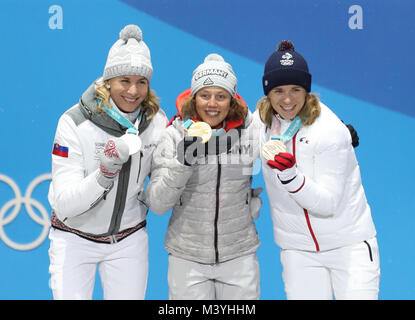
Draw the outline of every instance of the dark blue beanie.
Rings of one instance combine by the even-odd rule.
[[[311,80],[312,76],[309,72],[306,60],[298,53],[294,51],[294,47],[291,41],[287,40],[279,42],[277,49],[268,59],[265,65],[263,78],[262,81],[264,93],[266,96],[270,90],[277,86],[284,85],[298,85],[304,88],[309,93],[311,89]]]

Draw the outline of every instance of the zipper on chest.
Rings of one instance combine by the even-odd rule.
[[[307,227],[310,234],[314,243],[316,251],[319,252],[320,250],[319,244],[316,237],[312,227],[309,214],[307,210],[303,208],[305,220],[306,220]],[[293,153],[294,157],[296,160],[297,162],[296,155],[296,138],[297,134],[295,134],[292,140]]]
[[[220,203],[219,199],[220,189],[221,169],[221,165],[219,162],[218,165],[217,181],[216,188],[216,205],[215,209],[214,230],[214,240],[215,256],[215,260],[217,264],[219,262],[218,241],[218,228],[219,208],[219,203]]]
[[[137,176],[137,180],[136,182],[138,183],[141,171],[142,161],[143,156],[143,152],[140,150],[139,165],[138,173]]]
[[[121,224],[121,220],[124,212],[127,195],[128,189],[128,184],[130,175],[131,161],[131,156],[128,161],[124,164],[118,176],[118,181],[116,197],[113,210],[113,214],[111,220],[109,230],[109,235],[114,235],[118,233]]]

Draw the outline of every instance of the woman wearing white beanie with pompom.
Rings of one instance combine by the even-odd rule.
[[[98,265],[105,299],[144,299],[147,285],[148,267],[148,236],[145,228],[147,209],[143,201],[143,194],[146,178],[150,172],[153,150],[166,126],[167,118],[159,106],[157,97],[150,87],[152,68],[150,52],[142,38],[142,32],[137,25],[127,25],[120,33],[120,38],[110,49],[103,75],[86,90],[78,103],[68,110],[60,117],[55,135],[52,156],[52,181],[48,196],[52,209],[52,227],[50,231],[50,260],[51,286],[54,299],[92,299],[96,269]]]
[[[251,131],[253,117],[242,99],[236,92],[237,79],[230,65],[219,54],[210,54],[193,72],[190,88],[179,95],[176,101],[178,114],[164,133],[163,137],[153,154],[152,174],[146,193],[150,209],[157,214],[163,214],[173,208],[166,236],[165,247],[169,254],[168,282],[170,299],[212,299],[223,300],[259,299],[259,267],[256,252],[260,244],[254,221],[258,217],[261,201],[259,197],[260,189],[251,189],[253,163],[257,155],[254,149],[258,144]]]

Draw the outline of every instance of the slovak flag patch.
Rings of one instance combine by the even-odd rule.
[[[62,146],[57,143],[54,143],[53,151],[52,154],[63,157],[68,157],[68,147]]]

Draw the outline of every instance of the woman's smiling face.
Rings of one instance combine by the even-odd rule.
[[[141,76],[129,75],[112,78],[108,81],[110,86],[110,93],[111,97],[119,109],[125,112],[132,112],[136,110],[144,100],[147,96],[149,91],[149,85],[148,81],[145,77]]]
[[[222,122],[227,118],[230,109],[232,98],[229,92],[223,88],[219,87],[211,86],[213,87],[206,87],[198,91],[195,96],[196,110],[201,120],[207,123],[214,129],[222,127]]]
[[[300,86],[296,85],[282,85],[274,88],[268,93],[268,97],[274,110],[284,119],[292,120],[301,110],[305,103],[307,93],[305,89]]]

